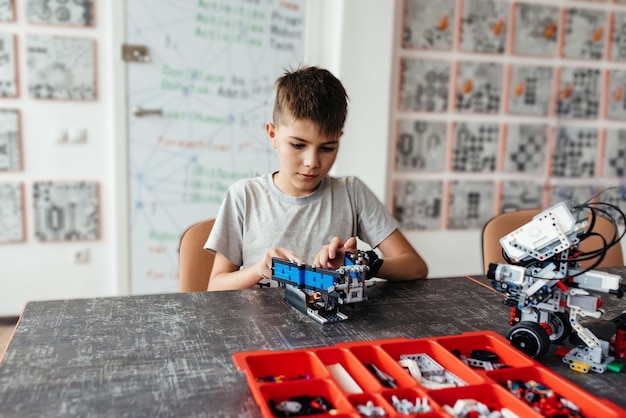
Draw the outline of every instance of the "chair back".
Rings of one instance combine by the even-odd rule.
[[[179,292],[188,292],[207,291],[211,272],[215,257],[213,253],[204,249],[204,245],[214,225],[215,219],[204,220],[189,227],[181,236],[179,248]]]
[[[545,209],[526,209],[517,211],[500,214],[490,219],[484,226],[482,232],[482,241],[483,263],[484,271],[486,274],[490,263],[506,263],[502,251],[502,247],[499,241],[503,237],[532,220],[534,216],[542,212]],[[597,267],[611,267],[624,266],[623,253],[621,243],[610,247],[601,263]],[[607,242],[613,241],[614,227],[612,222],[607,218],[597,215],[593,231],[603,236]],[[589,251],[604,247],[601,237],[596,236],[589,236],[580,243],[579,248],[583,251]],[[590,260],[580,261],[581,268],[587,268],[592,266],[597,260],[597,258]]]

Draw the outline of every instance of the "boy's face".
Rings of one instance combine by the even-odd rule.
[[[291,196],[300,197],[308,195],[315,191],[334,163],[337,154],[339,143],[339,137],[327,137],[320,134],[317,124],[308,119],[291,119],[291,123],[287,122],[277,127],[271,123],[266,123],[266,131],[277,153],[280,167],[280,171],[274,176],[274,182],[281,191]]]

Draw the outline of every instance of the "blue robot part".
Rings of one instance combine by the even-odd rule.
[[[346,257],[344,266],[336,270],[325,269],[310,265],[306,265],[278,258],[272,258],[273,279],[285,285],[285,299],[294,307],[322,324],[344,320],[347,316],[338,311],[338,306],[343,304],[360,302],[367,299],[365,295],[366,278],[369,267],[361,264],[361,257],[357,258],[355,262],[351,257]]]

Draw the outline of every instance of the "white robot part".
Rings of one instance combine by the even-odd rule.
[[[588,290],[607,293],[611,291],[617,291],[620,287],[622,278],[617,275],[595,270],[589,270],[581,274],[577,269],[569,269],[570,273],[573,277],[573,282],[578,284],[579,287]]]
[[[501,246],[510,258],[520,261],[528,259],[544,260],[566,250],[578,242],[578,234],[584,231],[588,225],[587,214],[584,210],[576,208],[565,202],[561,202],[535,216],[532,221],[526,224],[500,239]]]

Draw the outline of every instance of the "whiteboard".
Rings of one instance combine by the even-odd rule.
[[[128,153],[131,293],[136,294],[177,292],[179,238],[186,228],[195,222],[215,216],[229,186],[239,179],[258,175],[277,169],[277,161],[263,125],[271,120],[273,107],[273,83],[288,68],[295,68],[303,62],[306,24],[306,0],[126,0],[126,44],[146,46],[149,52],[149,62],[127,62]],[[136,109],[143,109],[143,115],[138,115]]]

